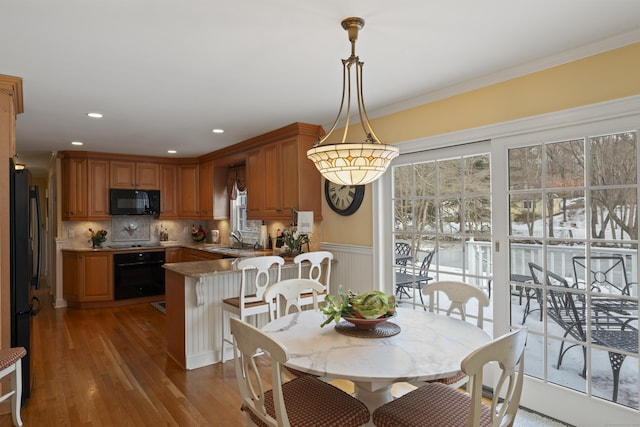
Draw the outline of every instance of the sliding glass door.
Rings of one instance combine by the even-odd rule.
[[[507,149],[508,175],[509,247],[511,286],[511,322],[514,327],[524,325],[529,328],[526,372],[529,376],[590,396],[638,409],[638,256],[638,185],[637,132],[633,130],[554,141],[546,141]]]
[[[521,405],[577,425],[602,425],[619,422],[636,423],[640,412],[640,359],[638,351],[638,205],[640,174],[638,142],[639,114],[640,99],[556,114],[401,144],[401,153],[390,169],[374,186],[374,251],[376,282],[385,292],[397,292],[402,274],[413,276],[412,286],[439,280],[463,280],[491,293],[491,305],[485,327],[496,337],[514,328],[527,327],[529,332],[525,363],[525,383]],[[421,311],[423,303],[410,285],[402,295],[401,302]],[[434,252],[427,271],[421,271],[423,259]]]
[[[403,304],[424,306],[420,290],[427,282],[450,280],[470,283],[484,290],[491,296],[492,273],[491,248],[491,165],[489,152],[484,151],[490,147],[486,142],[459,147],[454,150],[440,150],[407,156],[392,168],[393,184],[393,213],[394,281],[396,298]],[[492,305],[484,313],[486,329],[492,331]],[[448,302],[442,301],[442,309],[448,309]],[[441,308],[438,300],[435,305],[437,310]]]

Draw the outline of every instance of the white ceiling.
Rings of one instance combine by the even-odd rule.
[[[364,95],[370,118],[475,87],[640,41],[640,0],[402,0],[395,2],[379,0],[234,0],[143,1],[139,0],[1,0],[0,51],[0,73],[22,77],[25,111],[17,120],[17,142],[19,158],[34,170],[41,166],[37,161],[57,151],[75,149],[69,142],[83,140],[81,150],[167,156],[167,149],[177,149],[179,158],[201,155],[297,121],[320,124],[327,130],[337,115],[342,80],[340,59],[350,56],[350,44],[340,22],[346,16],[360,16],[367,22],[356,44],[356,52],[364,62]],[[86,113],[96,111],[105,114],[101,120],[87,118]],[[224,128],[225,134],[212,134],[212,128]],[[390,136],[378,135],[384,141]]]

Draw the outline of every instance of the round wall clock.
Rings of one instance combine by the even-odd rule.
[[[363,200],[365,189],[365,185],[355,185],[351,186],[347,185],[337,184],[325,179],[325,197],[328,204],[332,210],[341,215],[347,216],[356,212],[360,206]]]

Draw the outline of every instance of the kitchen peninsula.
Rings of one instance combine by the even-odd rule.
[[[170,263],[163,265],[166,271],[165,284],[167,338],[167,352],[179,365],[188,370],[194,369],[219,362],[221,358],[219,345],[221,341],[219,324],[223,321],[222,299],[237,296],[240,288],[241,271],[236,266],[241,257],[224,259],[192,262]],[[281,273],[282,279],[296,278],[298,274],[298,265],[286,258]],[[248,275],[250,285],[248,290],[249,294],[255,291],[252,287],[256,272]],[[268,317],[265,315],[258,320],[260,326],[268,321]],[[272,255],[271,251],[255,252],[255,255]],[[225,335],[229,334],[227,321],[225,328]]]

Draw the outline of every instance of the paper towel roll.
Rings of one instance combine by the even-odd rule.
[[[268,247],[267,246],[268,233],[267,232],[267,227],[266,225],[262,225],[260,231],[260,235],[259,244],[264,248]]]

